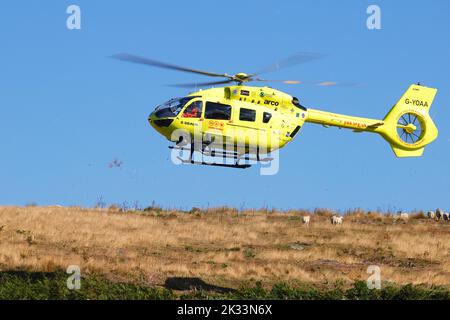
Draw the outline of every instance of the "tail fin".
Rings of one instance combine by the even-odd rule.
[[[425,146],[437,138],[439,132],[429,114],[429,110],[437,92],[437,89],[425,87],[420,85],[411,85],[409,88],[386,116],[383,121],[384,123],[376,129],[390,144],[397,157],[413,157],[422,155]]]

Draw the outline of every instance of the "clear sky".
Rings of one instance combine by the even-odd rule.
[[[165,207],[187,208],[226,205],[241,207],[309,208],[324,207],[343,210],[358,207],[370,209],[426,209],[440,207],[450,210],[450,137],[449,82],[450,78],[449,1],[225,1],[112,1],[62,0],[36,1],[9,0],[0,2],[0,105],[1,115],[0,138],[0,205],[24,205],[28,203],[93,206],[100,197],[107,203],[138,202],[143,206],[153,201]],[[280,172],[273,176],[260,176],[258,167],[245,170],[197,166],[175,166],[170,160],[169,143],[148,125],[147,117],[156,105],[170,98],[187,94],[187,90],[164,86],[164,84],[211,80],[205,77],[136,65],[107,58],[112,54],[126,52],[216,72],[252,72],[298,51],[311,51],[328,55],[324,59],[272,73],[271,78],[307,80],[330,80],[365,84],[357,88],[272,85],[298,97],[304,105],[318,109],[382,119],[410,84],[417,82],[440,89],[430,112],[440,132],[438,139],[426,148],[423,158],[397,159],[387,143],[380,136],[306,124],[296,138],[280,152]],[[68,30],[66,9],[71,3],[81,7],[81,30]],[[368,30],[366,9],[372,3],[381,7],[381,30]],[[116,158],[124,163],[120,168],[107,166]]]

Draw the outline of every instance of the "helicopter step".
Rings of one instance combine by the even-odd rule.
[[[182,146],[174,145],[176,146],[169,146],[169,149],[176,150],[185,151],[189,151],[189,159],[183,159],[179,156],[176,158],[183,163],[188,164],[193,164],[214,166],[236,168],[245,169],[251,167],[251,164],[240,164],[239,161],[252,161],[258,163],[266,163],[271,161],[274,159],[269,157],[261,158],[258,152],[254,158],[246,154],[240,154],[236,151],[208,149],[204,148],[197,150],[192,146],[189,148]],[[235,163],[231,164],[200,161],[195,161],[193,156],[195,151],[200,152],[202,155],[213,158],[219,158],[223,160],[228,159],[233,159]]]

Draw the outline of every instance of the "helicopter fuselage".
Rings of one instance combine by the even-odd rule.
[[[225,73],[217,73],[176,65],[125,53],[112,56],[117,59],[144,65],[220,78],[220,80],[200,83],[179,84],[174,86],[189,87],[223,85],[227,86],[194,92],[185,97],[172,99],[156,108],[147,119],[152,127],[169,140],[176,143],[171,148],[182,152],[189,149],[190,155],[188,160],[176,157],[182,163],[195,163],[193,156],[195,151],[199,151],[204,157],[221,157],[235,160],[232,167],[247,168],[249,164],[240,164],[241,159],[247,161],[256,159],[257,162],[271,162],[272,156],[261,158],[261,154],[268,154],[284,146],[294,138],[306,122],[325,126],[350,129],[356,132],[369,132],[379,134],[388,142],[397,157],[417,157],[423,155],[424,147],[436,139],[439,131],[428,113],[438,89],[415,84],[411,85],[382,120],[351,116],[303,107],[295,97],[269,87],[251,87],[243,84],[253,81],[262,82],[278,81],[287,84],[307,84],[297,80],[269,80],[258,77],[260,74],[271,72],[290,65],[319,59],[321,55],[310,53],[299,53],[292,56],[258,72],[249,74],[241,72],[233,75]],[[321,86],[337,85],[337,82],[323,81],[314,84]],[[202,158],[201,164],[211,164]],[[211,165],[230,166],[225,163]]]
[[[267,154],[284,146],[294,138],[306,122],[335,127],[351,129],[355,132],[372,132],[381,135],[391,146],[397,157],[414,157],[421,156],[425,146],[437,138],[438,131],[428,112],[438,89],[415,85],[411,85],[389,112],[383,120],[357,117],[312,109],[307,109],[300,105],[297,98],[269,87],[253,87],[237,85],[194,92],[183,98],[173,99],[157,108],[149,117],[150,124],[169,140],[177,143],[177,148],[190,142],[191,150],[204,152],[206,147],[231,150],[232,155],[256,154],[258,160],[260,154]]]
[[[297,98],[283,92],[267,87],[255,87],[239,85],[213,88],[190,93],[187,97],[173,99],[158,107],[151,114],[148,119],[152,127],[170,141],[180,143],[182,139],[193,141],[194,139],[201,140],[202,145],[221,148],[238,147],[245,148],[241,153],[267,153],[282,147],[292,140],[301,129],[307,117],[307,109],[300,105]]]

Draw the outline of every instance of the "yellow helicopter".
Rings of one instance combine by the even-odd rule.
[[[381,135],[391,146],[397,157],[416,157],[422,155],[425,146],[437,138],[438,130],[428,113],[438,89],[412,84],[382,120],[365,118],[333,113],[307,108],[300,104],[299,99],[281,91],[268,87],[251,87],[243,84],[253,81],[261,82],[281,80],[267,80],[257,77],[262,73],[273,71],[288,65],[306,62],[320,58],[318,54],[304,53],[298,54],[259,72],[251,74],[239,73],[233,75],[208,72],[166,63],[129,54],[123,53],[112,56],[118,59],[141,64],[215,77],[224,78],[218,81],[200,83],[175,85],[182,87],[201,87],[219,85],[227,85],[193,92],[184,97],[174,98],[160,105],[150,114],[148,121],[155,130],[175,144],[169,148],[189,152],[189,159],[177,158],[184,163],[199,164],[240,168],[250,168],[248,161],[259,162],[269,162],[274,159],[268,156],[273,151],[283,147],[295,137],[306,122],[323,125],[351,129],[355,132],[372,132]],[[194,161],[194,152],[199,152],[202,156],[218,158],[222,161]],[[329,86],[338,84],[334,82],[318,82],[318,86]],[[297,84],[305,82],[287,80],[282,83]],[[226,159],[232,159],[232,163],[227,163]]]

